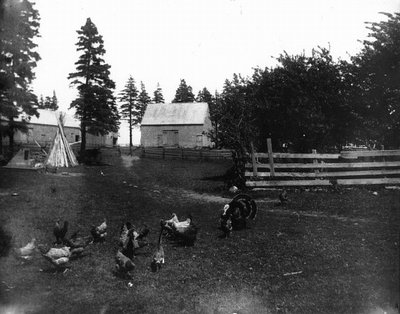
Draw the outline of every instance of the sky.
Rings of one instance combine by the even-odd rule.
[[[55,90],[61,110],[73,113],[68,107],[76,95],[76,88],[69,86],[68,74],[76,70],[75,64],[80,54],[76,51],[77,33],[89,16],[103,37],[106,53],[103,58],[110,66],[111,78],[116,84],[116,95],[122,90],[130,75],[135,79],[137,88],[143,82],[149,95],[152,97],[159,83],[166,102],[171,102],[182,79],[191,86],[195,95],[205,87],[212,93],[221,91],[225,80],[232,79],[234,73],[249,77],[257,66],[261,68],[276,66],[275,58],[284,51],[290,54],[308,53],[319,46],[330,48],[334,58],[348,59],[359,52],[362,46],[359,40],[364,40],[369,32],[364,22],[376,22],[387,18],[378,12],[400,12],[400,0],[187,0],[34,0],[41,18],[40,37],[36,41],[41,58],[35,71],[36,75],[32,87],[36,95],[51,96]],[[122,123],[120,131],[120,144],[127,143],[128,126]],[[138,143],[140,134],[135,131],[134,142]]]

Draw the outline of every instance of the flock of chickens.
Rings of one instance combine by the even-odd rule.
[[[36,245],[36,239],[33,239],[25,246],[14,250],[19,259],[26,261],[31,260],[35,252],[39,251],[43,257],[49,262],[58,270],[66,271],[70,268],[69,263],[73,260],[83,256],[87,246],[96,242],[100,243],[105,241],[107,237],[107,222],[105,218],[101,225],[91,227],[89,236],[81,236],[76,232],[67,238],[68,226],[69,226],[66,220],[62,226],[58,220],[53,230],[55,241],[52,248],[41,244]],[[158,237],[158,241],[151,259],[150,266],[153,271],[158,271],[165,262],[165,254],[162,242],[163,237],[185,246],[193,246],[197,238],[197,234],[199,229],[194,223],[191,214],[185,221],[180,221],[175,213],[169,220],[160,220],[160,231]],[[118,248],[115,257],[115,272],[131,276],[131,271],[135,269],[134,259],[136,251],[148,245],[147,236],[151,230],[145,225],[138,229],[134,225],[129,222],[125,222],[120,229]],[[229,203],[225,205],[219,220],[220,228],[223,232],[223,237],[229,237],[232,231],[246,228],[246,224],[248,219],[255,220],[257,213],[257,206],[254,200],[248,194],[237,194]],[[282,203],[287,202],[287,195],[281,193],[280,199]]]

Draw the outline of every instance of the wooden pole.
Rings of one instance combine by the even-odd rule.
[[[258,176],[256,161],[255,153],[254,148],[253,142],[250,143],[251,147],[251,154],[253,170],[253,176],[256,177]]]
[[[270,169],[270,177],[274,177],[275,176],[274,165],[273,157],[272,144],[271,138],[267,138],[267,145],[269,161]]]
[[[318,162],[318,160],[317,159],[313,159],[313,164],[317,164]],[[317,153],[316,149],[312,149],[312,154],[317,154]],[[314,170],[315,174],[319,173],[319,171],[317,168]]]

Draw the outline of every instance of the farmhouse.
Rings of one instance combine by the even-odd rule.
[[[28,132],[24,133],[17,131],[14,135],[14,142],[21,145],[28,144],[35,144],[35,140],[42,146],[50,147],[56,134],[58,127],[55,112],[50,110],[45,110],[39,109],[38,111],[40,115],[39,117],[33,116],[27,118],[28,124]],[[66,114],[64,128],[64,133],[69,143],[81,141],[80,122],[71,115]],[[96,136],[88,133],[86,138],[87,142],[87,147],[90,148],[104,146],[112,146],[116,144],[117,138],[117,134],[111,133],[104,136]],[[8,144],[8,138],[3,138],[3,143],[6,147]]]
[[[141,145],[145,147],[173,147],[194,148],[211,147],[212,143],[207,133],[211,128],[211,123],[209,115],[208,103],[171,103],[167,104],[159,103],[148,105],[143,118],[141,126]]]

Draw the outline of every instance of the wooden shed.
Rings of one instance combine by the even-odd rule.
[[[145,147],[172,147],[195,148],[211,147],[212,143],[207,133],[211,130],[211,123],[209,115],[208,103],[158,103],[148,105],[143,118],[141,126],[141,145]]]

